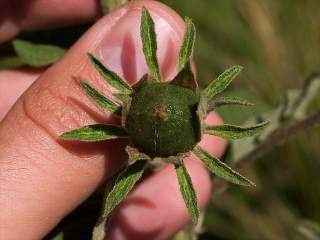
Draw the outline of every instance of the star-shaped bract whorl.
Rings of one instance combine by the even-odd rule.
[[[237,66],[229,68],[208,85],[204,90],[200,91],[191,68],[191,58],[193,52],[196,32],[195,27],[191,19],[185,18],[186,29],[178,60],[178,75],[168,83],[163,81],[157,58],[157,48],[156,35],[152,18],[147,9],[143,7],[140,29],[143,51],[149,71],[137,84],[130,86],[122,78],[102,64],[94,55],[88,54],[89,59],[108,85],[118,91],[113,95],[122,102],[122,106],[108,98],[84,80],[80,82],[83,89],[92,99],[98,105],[105,110],[121,117],[121,126],[109,124],[97,124],[85,126],[79,129],[63,133],[60,138],[65,140],[93,142],[124,138],[128,139],[129,143],[126,149],[128,156],[128,161],[125,167],[114,180],[112,188],[106,195],[102,213],[93,233],[93,239],[97,240],[105,237],[105,228],[106,222],[112,211],[126,196],[141,177],[146,167],[152,164],[155,159],[174,164],[181,192],[194,224],[198,221],[199,213],[196,195],[191,179],[184,165],[184,158],[192,152],[203,162],[212,173],[230,182],[245,186],[254,186],[252,182],[235,171],[218,159],[207,152],[198,145],[204,134],[219,136],[229,140],[233,140],[258,134],[265,128],[267,122],[261,123],[251,127],[241,127],[227,124],[221,125],[207,125],[203,122],[207,114],[219,107],[231,104],[252,105],[249,101],[238,98],[217,98],[216,96],[226,89],[231,82],[241,71],[243,67]]]

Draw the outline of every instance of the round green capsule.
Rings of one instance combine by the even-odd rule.
[[[153,83],[143,87],[132,96],[132,100],[125,126],[134,145],[143,152],[153,157],[163,157],[174,156],[180,153],[185,153],[193,149],[199,140],[200,136],[200,123],[196,112],[198,101],[196,93],[189,89],[166,83]]]

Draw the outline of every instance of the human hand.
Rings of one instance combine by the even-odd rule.
[[[58,136],[63,132],[89,124],[100,122],[115,122],[115,118],[99,109],[86,95],[81,89],[78,83],[78,79],[85,79],[107,94],[107,89],[87,59],[86,53],[91,52],[103,60],[104,64],[118,73],[132,83],[141,77],[147,70],[141,47],[139,26],[141,7],[146,6],[152,14],[156,26],[159,60],[164,78],[171,79],[176,73],[175,69],[177,57],[184,33],[184,23],[178,15],[166,6],[154,1],[134,1],[107,15],[94,25],[66,54],[61,60],[44,72],[0,71],[0,116],[4,116],[8,108],[15,102],[9,113],[0,122],[0,239],[41,239],[65,216],[82,202],[105,180],[117,172],[125,159],[124,142],[117,141],[100,144],[65,143],[58,140]],[[189,221],[189,215],[182,199],[174,169],[169,166],[144,180],[130,193],[128,197],[116,210],[109,231],[110,239],[166,239]],[[28,16],[23,23],[10,25],[6,19],[0,27],[0,41],[11,37],[20,29],[33,29],[83,21],[93,18],[98,11],[94,1],[77,1],[65,0],[60,4],[55,1],[35,0],[32,5],[13,12]],[[204,206],[210,195],[211,184],[206,169],[192,156],[185,162],[195,187],[200,207]],[[205,136],[200,144],[215,156],[220,156],[224,148],[224,140],[213,136]],[[219,124],[222,120],[215,114],[211,114],[206,120],[212,124]],[[142,200],[151,203],[146,206],[138,203]],[[8,19],[14,19],[8,10]],[[25,90],[34,80],[33,86]],[[17,100],[21,92],[25,93]]]

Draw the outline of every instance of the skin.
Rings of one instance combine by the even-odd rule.
[[[43,72],[37,72],[24,69],[17,71],[5,70],[0,72],[0,239],[14,240],[19,239],[42,239],[60,220],[74,209],[90,195],[100,184],[117,171],[125,159],[124,149],[125,143],[118,141],[95,144],[66,143],[58,140],[58,136],[63,132],[89,124],[100,122],[112,122],[119,121],[96,106],[83,92],[79,86],[79,79],[85,79],[107,95],[113,90],[108,89],[88,61],[86,53],[91,52],[101,59],[105,65],[112,69],[132,83],[148,71],[141,49],[139,30],[141,6],[147,7],[155,21],[159,47],[158,55],[162,73],[165,79],[169,80],[176,74],[175,69],[178,50],[181,44],[185,27],[183,21],[175,12],[164,5],[153,1],[133,1],[99,20],[68,52],[61,60]],[[110,239],[167,239],[187,223],[190,218],[182,200],[174,170],[170,165],[142,181],[130,194],[128,198],[116,209],[109,232]],[[7,15],[0,22],[0,41],[8,40],[21,30],[38,29],[87,21],[92,19],[99,13],[95,1],[82,1],[64,0],[62,10],[60,1],[48,0],[34,0],[29,7],[23,7],[11,0],[0,4],[8,8]],[[195,187],[200,208],[204,206],[210,196],[211,183],[207,171],[193,154],[185,162]],[[220,138],[206,135],[199,144],[218,158],[224,152],[225,142]],[[211,124],[219,124],[223,121],[214,112],[205,120]],[[25,21],[20,20],[25,16]]]

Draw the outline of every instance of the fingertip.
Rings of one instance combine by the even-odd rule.
[[[221,117],[217,112],[211,112],[206,116],[205,121],[207,124],[216,125],[220,125],[224,123],[223,119]]]
[[[122,8],[127,11],[116,24],[112,28],[112,35],[104,37],[98,47],[95,51],[97,55],[100,55],[105,65],[111,67],[125,79],[130,83],[138,81],[148,70],[142,49],[142,45],[140,37],[140,31],[141,11],[142,7],[146,7],[149,11],[155,24],[155,30],[157,34],[157,54],[161,72],[165,80],[170,80],[177,74],[176,69],[178,56],[178,52],[182,43],[185,26],[184,22],[180,16],[167,6],[156,1],[137,0],[129,3]]]

